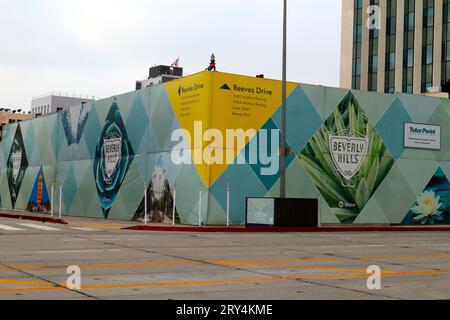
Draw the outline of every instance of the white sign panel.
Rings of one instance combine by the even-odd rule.
[[[262,225],[274,225],[274,220],[275,200],[272,198],[247,198],[247,224]]]
[[[12,168],[13,176],[13,180],[16,181],[21,167],[22,159],[22,153],[19,149],[19,151],[14,151],[12,155],[12,164],[13,162]]]
[[[108,138],[104,140],[104,146],[105,168],[105,172],[109,180],[111,178],[121,158],[121,153],[122,139],[114,137],[108,137]]]
[[[404,148],[411,148],[433,150],[441,150],[441,126],[423,124],[409,123],[404,123]]]

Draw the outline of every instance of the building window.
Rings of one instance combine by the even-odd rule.
[[[425,65],[432,64],[433,60],[433,46],[431,45],[427,45],[425,48],[425,53],[426,51],[425,58]]]
[[[415,0],[404,0],[404,30],[403,53],[402,88],[402,92],[407,93],[413,93],[414,57],[414,45],[415,11]]]
[[[424,93],[433,85],[433,59],[434,33],[434,0],[424,0],[423,15],[422,52],[422,67],[421,88],[421,92]]]
[[[386,50],[385,73],[385,86],[384,91],[387,93],[395,93],[395,72],[396,38],[396,24],[397,18],[396,16],[397,0],[387,0],[386,23]]]
[[[409,67],[413,67],[414,65],[414,50],[413,48],[409,48],[407,51],[407,56],[406,65],[409,69]]]
[[[377,91],[378,71],[378,48],[379,34],[379,30],[375,29],[369,30],[369,45],[368,78],[368,91]],[[379,5],[379,0],[370,0],[370,5]]]
[[[363,11],[363,0],[354,0],[354,16],[353,39],[353,43],[352,66],[352,89],[360,89],[361,71],[361,59],[362,37],[362,33],[363,23],[362,19]]]
[[[443,16],[442,39],[442,51],[441,72],[441,85],[444,86],[450,81],[450,0],[443,0]]]

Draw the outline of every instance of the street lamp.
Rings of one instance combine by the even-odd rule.
[[[283,0],[283,36],[282,69],[282,96],[281,119],[281,139],[280,162],[281,169],[280,186],[280,198],[285,198],[286,194],[286,157],[287,153],[286,140],[286,78],[287,38],[287,0]]]

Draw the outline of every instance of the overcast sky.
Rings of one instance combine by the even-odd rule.
[[[154,64],[169,64],[179,56],[185,75],[198,72],[207,67],[211,52],[215,52],[219,71],[249,75],[263,74],[267,77],[281,79],[282,9],[282,0],[53,0],[0,0],[0,107],[29,109],[32,97],[54,91],[105,97],[134,90],[135,81],[148,75],[148,68]],[[341,0],[288,0],[288,80],[307,83],[337,86],[339,77]]]

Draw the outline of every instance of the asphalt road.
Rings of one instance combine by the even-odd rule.
[[[0,218],[0,299],[261,299],[265,300],[282,299],[450,299],[450,232],[396,232],[338,233],[274,233],[248,234],[226,233],[185,233],[133,231],[120,230],[119,225],[79,224],[61,225]],[[365,272],[370,265],[380,266],[382,273],[380,290],[368,290],[366,283],[369,275]],[[81,273],[81,290],[71,290],[66,287],[67,269],[71,265],[79,266]]]

